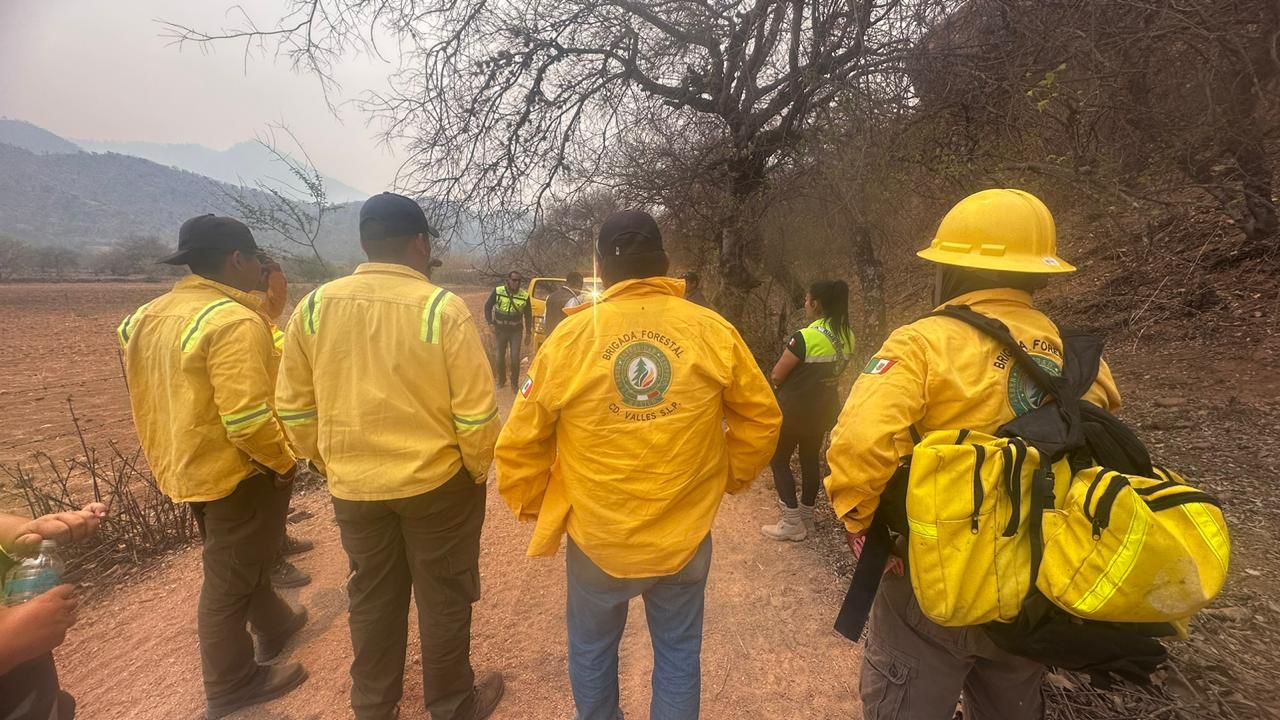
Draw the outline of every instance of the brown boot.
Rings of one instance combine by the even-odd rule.
[[[255,661],[259,664],[266,664],[277,658],[293,636],[305,626],[308,616],[306,608],[300,608],[295,613],[292,619],[277,633],[270,636],[258,635],[255,653]]]
[[[478,677],[475,686],[475,710],[471,720],[485,720],[491,716],[502,699],[505,689],[505,684],[502,674],[495,672],[487,672]]]
[[[291,556],[307,552],[314,548],[314,542],[310,540],[305,539],[286,534],[284,545],[282,551],[282,556]]]
[[[279,665],[259,665],[249,685],[234,694],[209,702],[205,717],[209,720],[218,720],[240,709],[272,700],[281,697],[301,685],[307,679],[307,672],[299,663],[284,663]]]
[[[278,589],[302,587],[311,583],[311,577],[286,560],[281,557],[270,573],[271,582],[273,587]]]

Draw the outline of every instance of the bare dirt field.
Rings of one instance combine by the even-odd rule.
[[[67,406],[69,397],[91,444],[105,446],[109,440],[136,446],[114,329],[129,312],[170,288],[165,283],[99,283],[29,284],[0,284],[0,314],[4,327],[0,339],[0,466],[30,460],[31,453],[41,451],[58,460],[82,452]]]
[[[1154,713],[1126,691],[1105,694],[1082,687],[1058,703],[1053,718],[1276,718],[1280,648],[1280,546],[1274,480],[1280,461],[1280,392],[1273,353],[1243,353],[1185,343],[1172,347],[1116,344],[1110,358],[1127,403],[1124,414],[1162,459],[1223,497],[1235,541],[1231,582],[1214,612],[1199,619],[1191,642],[1178,645],[1176,666],[1161,682],[1178,707]],[[830,628],[851,565],[834,518],[823,517],[817,542],[782,545],[763,540],[756,527],[772,517],[771,481],[767,472],[746,495],[726,499],[714,531],[715,556],[709,589],[703,675],[704,718],[784,717],[826,719],[858,717],[857,686],[860,646],[837,637]],[[115,348],[114,328],[128,311],[167,289],[166,284],[0,285],[0,466],[11,466],[41,450],[59,459],[81,452],[66,407],[70,396],[91,446],[135,443]],[[94,591],[68,641],[57,653],[64,683],[82,702],[81,718],[195,718],[202,704],[194,621],[200,574],[198,553],[194,548],[169,555],[121,586]],[[510,683],[499,718],[572,718],[565,659],[563,558],[536,561],[523,555],[530,528],[518,526],[491,488],[481,565],[485,595],[476,607],[473,655],[478,668],[504,670]],[[288,698],[234,716],[244,720],[325,720],[348,717],[350,652],[343,587],[347,567],[324,491],[312,489],[294,504],[314,514],[292,530],[317,542],[317,548],[296,561],[315,581],[288,596],[311,609],[311,622],[288,652],[312,672],[307,684]],[[629,718],[647,717],[649,648],[638,602],[623,647],[623,706]],[[411,642],[403,718],[424,718],[416,642]],[[458,289],[479,316],[484,290]],[[511,403],[510,391],[501,394],[504,412]]]

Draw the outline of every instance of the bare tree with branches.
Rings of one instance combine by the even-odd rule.
[[[366,99],[365,107],[386,123],[386,133],[409,147],[407,178],[423,195],[441,198],[490,220],[517,207],[536,218],[548,194],[571,195],[603,179],[610,152],[657,121],[666,126],[705,121],[717,140],[696,180],[716,185],[729,201],[718,234],[719,265],[730,316],[758,281],[756,262],[761,243],[752,202],[766,184],[770,164],[797,143],[820,115],[852,87],[895,71],[925,28],[953,4],[940,0],[380,0],[292,0],[286,15],[265,28],[246,18],[242,26],[213,32],[169,24],[178,42],[245,41],[247,51],[257,47],[287,56],[295,67],[311,71],[330,87],[335,63],[351,50],[379,52],[373,38],[389,33],[405,51],[389,91]]]
[[[325,218],[332,208],[328,201],[324,180],[295,134],[284,125],[269,127],[266,135],[257,140],[289,176],[273,181],[258,180],[253,188],[217,184],[218,190],[240,218],[254,230],[270,232],[285,244],[281,249],[289,256],[318,263],[322,277],[331,275],[330,265],[321,254],[318,243]],[[301,159],[281,147],[281,135],[293,146]]]

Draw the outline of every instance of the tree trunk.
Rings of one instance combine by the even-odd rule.
[[[739,157],[730,169],[728,190],[731,201],[721,233],[719,270],[722,282],[722,291],[719,300],[721,314],[742,331],[745,319],[748,296],[760,283],[752,268],[752,262],[759,259],[762,240],[758,224],[760,209],[753,201],[764,183],[764,159],[740,151]]]
[[[1261,256],[1274,249],[1277,232],[1280,227],[1280,218],[1277,214],[1276,204],[1272,201],[1273,177],[1260,137],[1252,137],[1234,152],[1244,196],[1243,229],[1250,247],[1246,249],[1246,255]]]
[[[745,316],[747,297],[757,283],[750,270],[747,258],[750,242],[747,236],[753,230],[743,227],[738,222],[727,225],[721,232],[719,271],[721,282],[720,294],[717,298],[718,308],[725,318],[740,329]]]
[[[1219,132],[1222,149],[1235,165],[1226,175],[1226,180],[1241,185],[1240,211],[1237,215],[1247,240],[1242,257],[1256,257],[1270,252],[1275,248],[1280,224],[1280,215],[1273,200],[1273,173],[1265,147],[1264,119],[1260,111],[1260,91],[1274,83],[1279,70],[1272,54],[1272,40],[1280,31],[1280,12],[1273,7],[1261,17],[1265,30],[1247,51],[1228,46],[1228,57],[1235,61],[1228,64],[1229,79],[1220,86],[1225,95],[1221,104],[1225,122]]]
[[[886,305],[884,295],[883,267],[875,251],[870,228],[864,224],[855,227],[850,238],[850,252],[861,289],[863,309],[859,346],[868,353],[879,347],[887,333]]]

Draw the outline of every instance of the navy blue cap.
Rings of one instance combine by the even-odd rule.
[[[207,214],[192,218],[183,223],[179,231],[178,248],[177,252],[156,262],[160,264],[180,265],[189,264],[193,257],[208,252],[220,252],[227,253],[238,251],[257,253],[262,251],[257,245],[250,229],[244,224],[232,218]]]
[[[365,201],[360,210],[359,221],[362,239],[378,239],[413,236],[423,234],[433,237],[439,237],[439,233],[428,221],[422,209],[417,202],[407,196],[385,192],[374,196]],[[378,236],[369,238],[369,232]]]
[[[602,258],[663,252],[662,235],[654,218],[646,212],[638,210],[628,210],[614,213],[607,218],[601,228],[597,244],[597,253]]]

